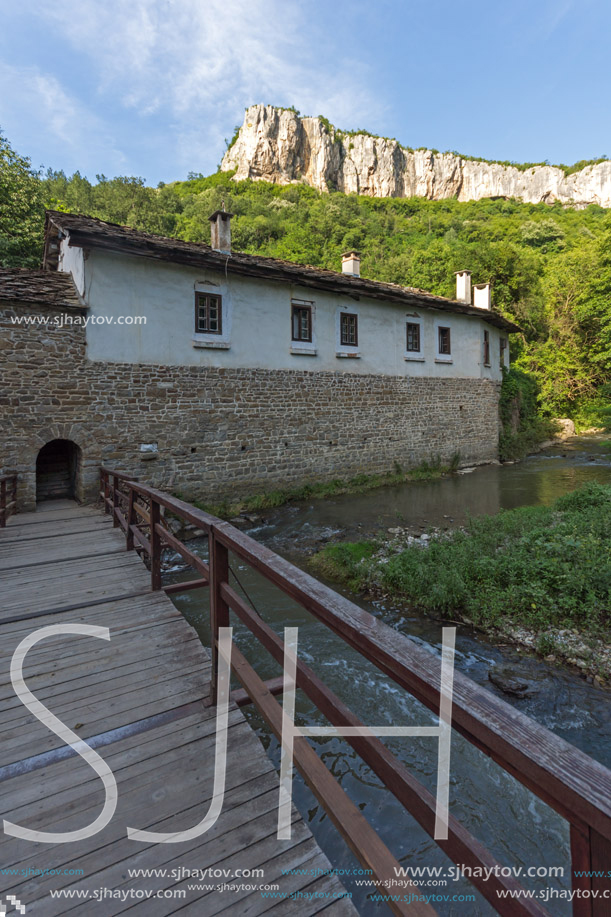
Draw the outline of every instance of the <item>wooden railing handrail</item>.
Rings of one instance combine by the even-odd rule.
[[[590,823],[611,840],[611,771],[456,670],[454,677],[452,725],[473,744],[490,756],[562,815],[572,821]],[[215,536],[239,557],[261,573],[358,651],[366,650],[366,657],[430,709],[439,711],[440,666],[437,658],[366,611],[229,524],[224,522],[214,527]]]
[[[440,660],[412,641],[231,525],[177,498],[108,469],[101,469],[101,495],[115,523],[124,529],[129,547],[135,544],[150,556],[153,588],[161,588],[161,551],[164,543],[176,550],[203,578],[185,583],[183,588],[197,588],[210,582],[213,673],[217,671],[216,642],[219,627],[228,626],[230,607],[274,658],[280,662],[279,640],[229,584],[228,556],[230,551],[290,597],[431,710],[439,711]],[[452,727],[571,823],[571,851],[576,870],[593,870],[602,858],[611,859],[611,771],[462,674],[454,672]],[[396,767],[396,785],[386,784],[431,834],[432,819],[426,805],[416,806],[419,784],[406,774],[399,762],[389,763],[378,740],[359,738],[353,745],[376,772],[388,776]],[[209,541],[209,564],[200,558],[168,530],[161,513],[162,509],[206,533]],[[330,722],[342,708],[338,699],[298,664],[298,682]],[[533,899],[497,898],[494,884],[474,882],[500,914],[545,914],[545,910]],[[458,823],[452,822],[451,839],[440,846],[457,862],[465,863],[465,849],[470,850],[474,862],[487,862],[481,847]],[[602,915],[595,900],[574,898],[574,915]],[[244,660],[239,675],[246,691],[260,682],[254,671],[245,674]],[[597,880],[586,877],[574,879],[573,889],[594,889]],[[217,695],[214,675],[210,689],[213,704]],[[273,704],[265,702],[262,706],[275,718]],[[117,504],[130,504],[126,515]],[[517,887],[508,881],[500,884],[504,888]],[[180,584],[173,584],[168,591],[177,592]],[[250,698],[260,707],[261,699]]]
[[[184,521],[201,529],[207,534],[212,526],[218,526],[222,524],[222,520],[180,499],[164,493],[155,488],[138,483],[132,483],[131,486],[135,492],[147,497],[153,497],[158,504],[178,516]]]
[[[345,737],[347,741],[430,836],[434,836],[436,798],[394,756],[377,737],[355,737]],[[495,867],[502,866],[477,839],[450,815],[448,821],[448,840],[437,840],[438,845],[451,856],[458,854],[455,860],[475,870],[485,870],[480,877],[473,879],[473,883],[488,899],[497,900],[496,891],[520,888],[518,881],[495,874]],[[334,726],[365,726],[302,660],[296,659],[296,684]],[[223,589],[228,604],[279,664],[283,664],[284,648],[282,640],[230,586],[224,584]],[[534,901],[532,914],[546,913]]]
[[[138,478],[131,475],[108,468],[104,466],[100,466],[100,474],[104,473],[115,478],[120,481],[137,482]]]

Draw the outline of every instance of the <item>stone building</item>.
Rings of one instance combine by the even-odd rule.
[[[458,451],[464,463],[495,460],[499,434],[498,397],[503,365],[508,365],[508,334],[518,329],[491,309],[489,285],[472,286],[469,272],[457,274],[457,298],[453,301],[418,290],[360,278],[358,252],[347,253],[338,272],[231,251],[230,214],[218,212],[212,216],[212,246],[167,239],[85,217],[48,212],[43,270],[0,269],[0,401],[3,415],[0,470],[20,473],[20,506],[32,507],[37,497],[71,494],[82,500],[94,497],[100,463],[122,469],[158,486],[207,499],[391,469],[396,462],[406,468],[437,455],[445,461]]]

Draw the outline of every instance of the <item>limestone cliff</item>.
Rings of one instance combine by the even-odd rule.
[[[396,141],[360,133],[346,134],[336,130],[318,117],[302,117],[290,110],[254,104],[247,111],[236,141],[226,153],[220,167],[226,171],[237,169],[235,179],[257,179],[284,184],[301,180],[320,190],[336,190],[380,197],[425,197],[430,199],[457,198],[462,201],[493,197],[518,198],[531,203],[558,201],[580,207],[594,203],[611,208],[611,161],[598,163],[566,176],[562,168],[551,166],[535,166],[525,170],[500,164],[465,159],[453,153],[437,153],[430,150],[408,150]]]

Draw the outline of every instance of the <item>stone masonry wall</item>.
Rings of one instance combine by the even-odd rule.
[[[446,461],[458,450],[463,463],[490,461],[497,457],[498,427],[498,385],[483,379],[405,378],[309,371],[226,370],[219,368],[139,365],[87,361],[84,328],[13,325],[11,316],[33,313],[15,304],[2,303],[0,311],[0,414],[2,421],[0,472],[18,471],[20,508],[33,508],[35,497],[36,454],[50,439],[72,439],[82,449],[80,499],[95,499],[100,463],[137,475],[143,482],[207,500],[340,477],[391,470],[396,461],[406,468],[438,454]],[[158,457],[148,461],[140,451],[140,443],[158,443]]]

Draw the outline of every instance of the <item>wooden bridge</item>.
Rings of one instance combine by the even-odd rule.
[[[90,765],[23,706],[8,675],[16,647],[34,631],[62,623],[110,628],[109,642],[83,634],[50,634],[28,652],[24,670],[25,685],[78,736],[99,753],[115,775],[119,798],[114,816],[98,834],[70,843],[49,843],[0,834],[0,898],[13,895],[27,906],[27,914],[92,913],[111,916],[129,910],[141,915],[198,914],[352,915],[356,912],[330,865],[294,808],[291,840],[277,839],[278,776],[239,708],[252,702],[278,739],[282,730],[281,679],[263,682],[234,644],[231,650],[231,669],[243,687],[232,692],[229,710],[227,783],[219,821],[197,838],[164,844],[127,838],[125,827],[167,833],[186,831],[204,819],[211,805],[215,750],[219,630],[230,625],[230,616],[251,630],[263,648],[281,665],[285,647],[275,632],[230,584],[229,555],[256,570],[433,711],[440,710],[440,660],[228,524],[116,471],[101,469],[101,496],[106,513],[68,501],[48,501],[34,513],[14,515],[18,482],[12,475],[0,479],[0,560],[2,688],[0,783],[5,818],[29,831],[73,832],[93,822],[105,803],[104,787]],[[452,727],[569,821],[573,871],[611,869],[611,772],[457,672],[454,676]],[[383,890],[400,865],[304,737],[294,739],[294,763],[352,851]],[[472,882],[498,913],[508,915],[552,915],[535,898],[501,897],[521,890],[515,879],[489,872],[501,863],[451,815],[447,840],[436,841],[454,863],[487,868],[489,876]],[[356,735],[345,738],[429,835],[434,835],[435,799],[377,737]],[[364,726],[305,664],[298,660],[296,683],[333,726]],[[174,592],[209,586],[213,658],[168,598]],[[611,913],[611,882],[605,877],[573,876],[573,914],[600,917]],[[191,580],[167,586],[162,584],[161,561],[164,548],[174,549],[194,569]],[[203,560],[172,532],[171,518],[196,527],[208,536],[209,562]],[[217,891],[218,881],[193,881],[189,871],[206,867],[258,878],[230,878],[239,891]],[[403,915],[435,914],[431,904],[414,899],[388,902],[392,912]],[[263,898],[260,889],[267,884],[286,898]],[[64,889],[83,893],[81,897],[56,897]],[[401,890],[418,896],[416,885]],[[133,876],[136,869],[157,871]]]

